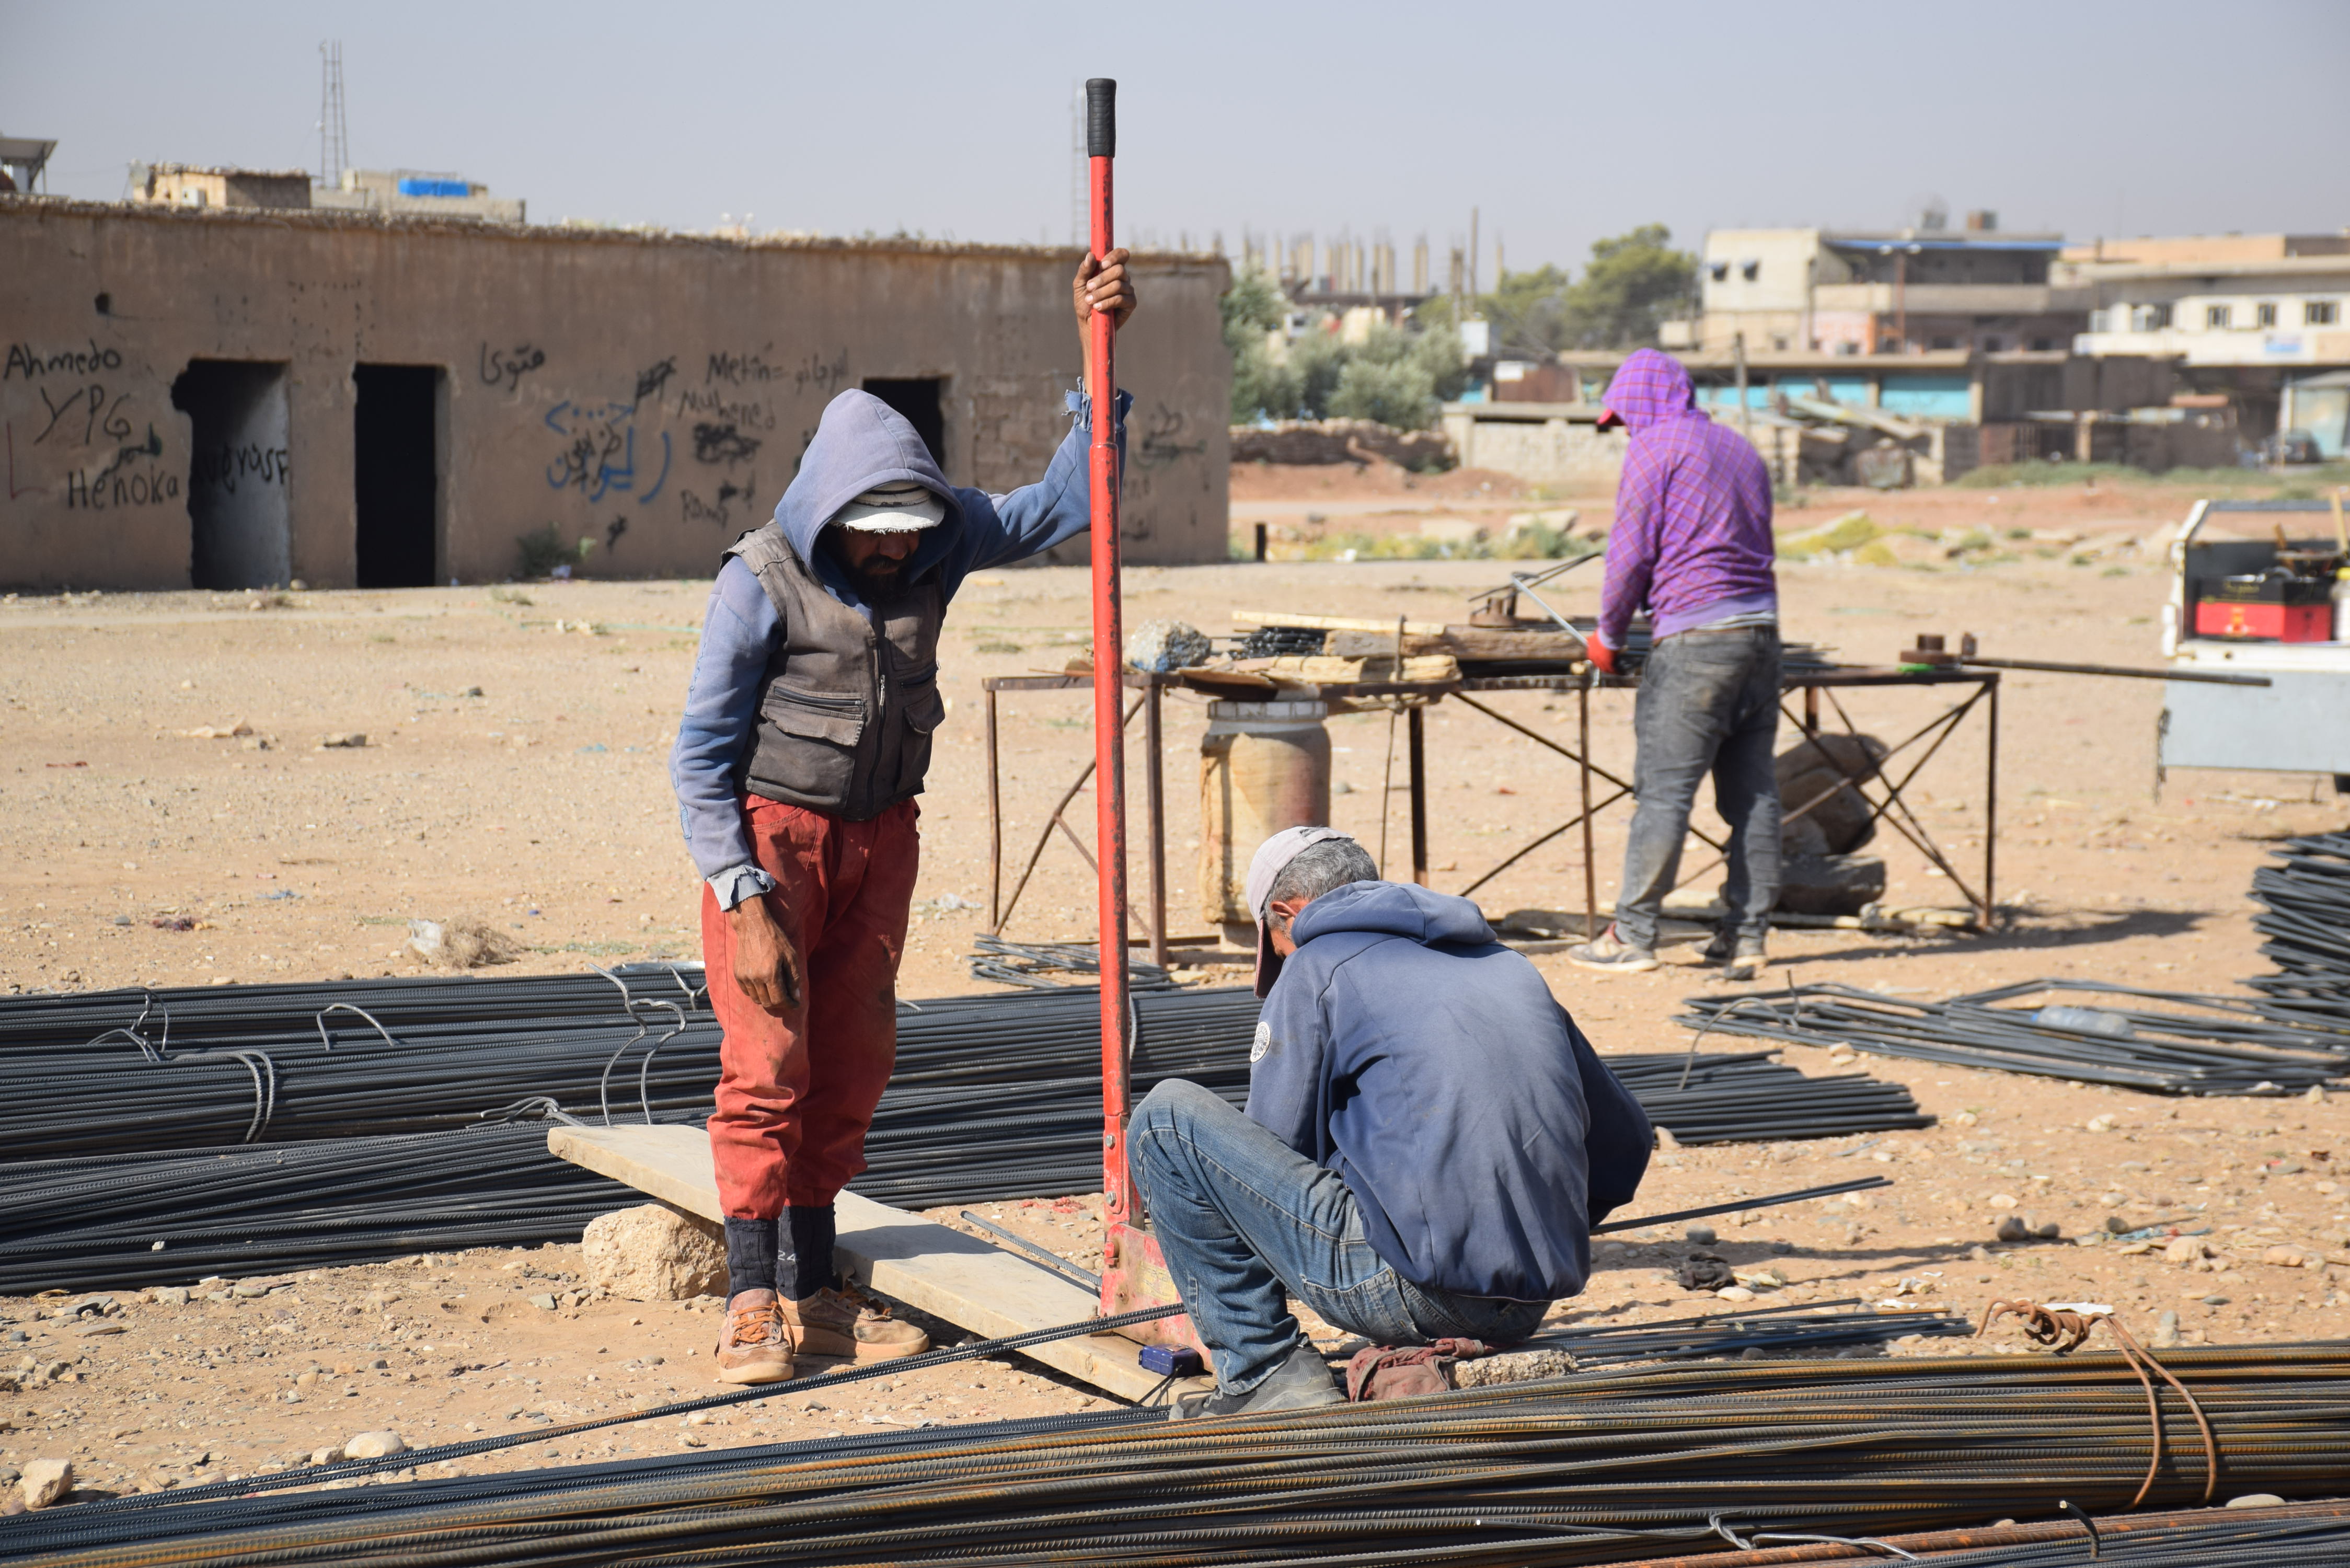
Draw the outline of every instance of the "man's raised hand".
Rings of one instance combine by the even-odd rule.
[[[1128,273],[1128,251],[1115,247],[1098,260],[1088,254],[1081,262],[1073,282],[1074,310],[1081,328],[1087,327],[1095,311],[1101,310],[1110,313],[1114,329],[1122,327],[1138,305],[1138,297]]]

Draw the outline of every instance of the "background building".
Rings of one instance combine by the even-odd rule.
[[[2085,323],[2086,294],[2052,282],[2051,266],[2063,245],[2060,235],[1999,233],[1994,213],[1975,213],[1962,231],[1947,230],[1931,213],[1919,227],[1884,232],[1803,229],[1717,230],[1708,233],[1700,262],[1699,315],[1667,336],[1666,346],[1729,351],[1742,333],[1747,351],[1859,355],[2064,350]]]
[[[17,587],[403,586],[506,577],[561,559],[584,575],[708,575],[726,545],[767,517],[834,393],[861,385],[909,415],[954,482],[1000,491],[1038,478],[1066,428],[1062,395],[1079,379],[1082,344],[1068,306],[1073,250],[890,241],[744,240],[543,227],[264,204],[276,187],[221,171],[157,174],[157,198],[121,205],[20,198],[0,202],[0,408],[9,474],[0,499],[0,582]],[[1222,560],[1226,554],[1230,365],[1216,304],[1230,276],[1222,257],[1155,254],[1139,262],[1147,304],[1120,340],[1119,378],[1136,397],[1125,485],[1127,545],[1139,564]],[[204,190],[201,207],[160,193]]]
[[[2074,340],[2076,352],[2098,360],[2164,366],[2192,394],[2221,398],[2233,408],[2247,440],[2266,442],[2281,433],[2301,431],[2329,459],[2343,455],[2345,434],[2339,390],[2350,361],[2350,234],[2190,236],[2116,241],[2067,248],[2058,272],[2091,296],[2087,327]]]

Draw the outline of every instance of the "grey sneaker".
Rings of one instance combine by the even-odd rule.
[[[1184,1396],[1176,1402],[1170,1418],[1176,1420],[1307,1408],[1344,1404],[1347,1398],[1326,1364],[1310,1344],[1301,1344],[1253,1389],[1240,1396],[1218,1393]]]
[[[1768,966],[1764,939],[1757,937],[1738,938],[1727,929],[1721,929],[1706,945],[1701,955],[1704,964],[1724,968],[1723,979],[1735,982],[1752,981]]]
[[[1577,966],[1605,972],[1636,973],[1654,971],[1660,965],[1652,949],[1633,947],[1619,940],[1617,926],[1612,925],[1595,940],[1567,948],[1565,957]]]

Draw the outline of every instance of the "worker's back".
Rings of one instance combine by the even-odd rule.
[[[1412,1282],[1466,1295],[1549,1301],[1578,1293],[1589,1272],[1588,1226],[1634,1194],[1653,1136],[1644,1113],[1592,1052],[1531,963],[1498,943],[1474,903],[1411,885],[1357,881],[1315,898],[1294,920],[1296,946],[1265,1001],[1247,1114],[1299,1152],[1339,1174],[1357,1199],[1369,1244]]]

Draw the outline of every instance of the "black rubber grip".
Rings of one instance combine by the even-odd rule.
[[[1113,78],[1089,78],[1086,84],[1087,106],[1087,143],[1088,157],[1114,157],[1116,149],[1115,99],[1117,84]]]

